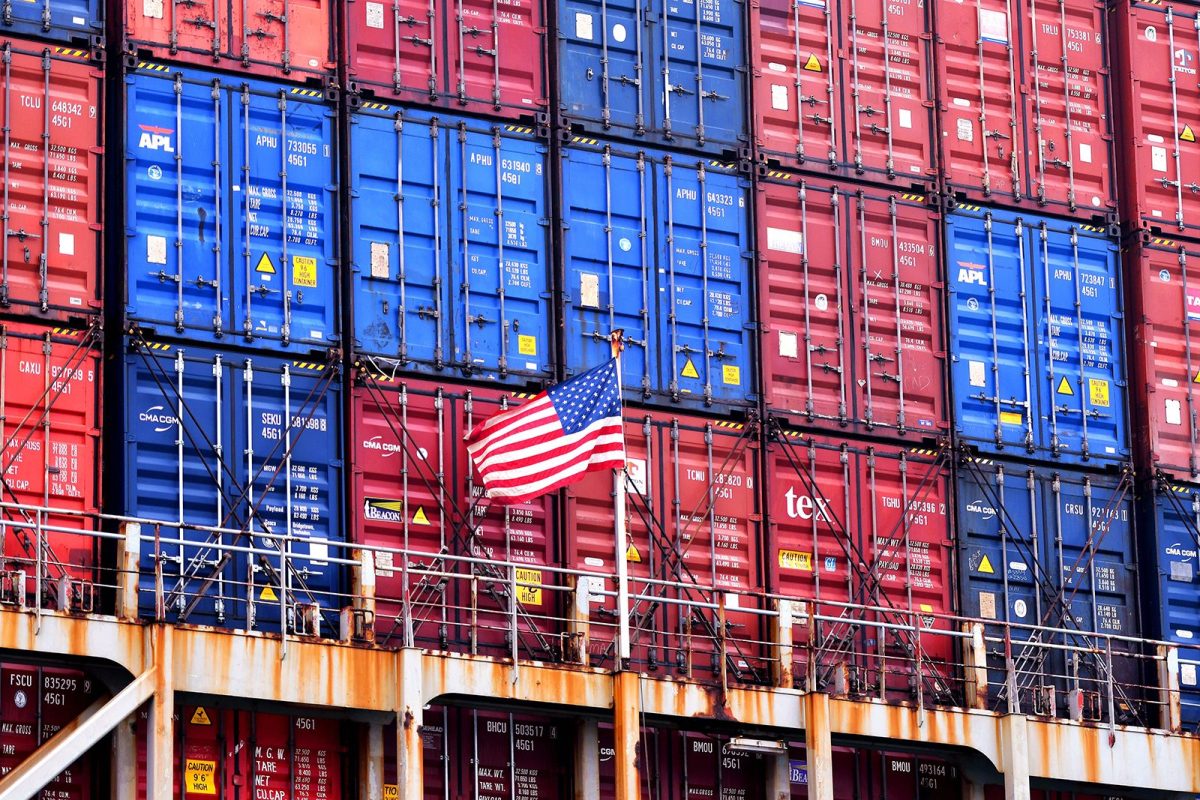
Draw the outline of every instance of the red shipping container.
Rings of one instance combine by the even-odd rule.
[[[627,410],[625,430],[628,471],[626,509],[630,590],[633,609],[633,660],[642,669],[664,669],[705,681],[718,680],[717,638],[722,630],[718,611],[679,605],[676,601],[724,604],[728,681],[767,683],[769,671],[763,649],[763,617],[746,610],[756,600],[740,593],[762,591],[757,557],[760,538],[759,475],[757,428],[697,417]],[[571,568],[615,574],[613,473],[594,473],[566,490],[567,562]],[[613,665],[616,599],[593,594],[590,599],[590,662],[596,666]],[[679,587],[648,586],[646,579],[679,583]],[[604,591],[615,592],[613,581],[605,581]]]
[[[950,637],[925,634],[918,638],[914,632],[890,632],[877,627],[853,625],[853,620],[920,626],[922,631],[950,629],[950,622],[930,616],[954,614],[953,554],[950,515],[950,473],[947,458],[941,453],[877,444],[864,444],[785,431],[774,437],[767,450],[768,539],[768,586],[773,593],[806,601],[823,617],[846,617],[846,622],[820,621],[817,626],[824,644],[840,638],[841,646],[818,653],[818,680],[827,684],[835,670],[846,669],[857,692],[906,700],[914,697],[916,685],[912,680],[918,649],[923,660],[924,694],[942,701],[950,700],[954,646]],[[809,643],[796,649],[795,676],[805,675]],[[889,610],[863,612],[825,603],[851,603]],[[886,658],[887,680],[880,681],[881,652]]]
[[[941,436],[948,430],[943,332],[943,285],[940,266],[938,212],[919,195],[901,195],[866,189],[848,192],[832,183],[771,171],[759,182],[756,200],[761,271],[762,354],[765,397],[768,410],[797,424],[916,440]]]
[[[834,786],[833,793],[835,800],[872,800],[877,797],[892,800],[959,800],[963,795],[963,785],[958,767],[953,763],[931,758],[861,749],[834,748],[832,753]],[[808,797],[808,767],[805,747],[794,743],[791,747],[791,797],[795,800]]]
[[[102,198],[103,74],[99,65],[91,63],[86,51],[5,38],[0,40],[3,57],[3,102],[0,107],[3,132],[3,181],[4,247],[0,262],[0,309],[56,321],[100,315]]]
[[[930,15],[926,3],[862,2],[855,0],[804,2],[757,0],[750,4],[756,137],[760,154],[785,166],[824,170],[904,187],[930,184],[936,177],[936,145],[931,82],[934,70],[930,40]]]
[[[492,565],[445,561],[441,553],[521,564],[516,580],[528,582],[517,590],[519,641],[528,657],[553,660],[558,654],[557,593],[538,586],[554,584],[557,577],[541,568],[555,563],[553,497],[509,507],[494,506],[485,500],[466,453],[463,437],[473,425],[529,397],[487,388],[448,386],[429,381],[392,379],[359,369],[353,389],[353,493],[349,508],[361,510],[353,515],[354,541],[367,545],[411,550],[429,555],[415,559],[408,576],[389,552],[375,555],[377,586],[376,637],[381,646],[403,645],[402,602],[406,594],[413,605],[414,637],[421,643],[437,648],[504,656],[512,653],[508,570]],[[472,594],[472,577],[479,579]]]
[[[0,776],[5,775],[21,764],[41,745],[58,733],[64,725],[75,719],[96,699],[98,686],[84,673],[78,670],[35,666],[13,663],[0,664]],[[98,748],[82,755],[78,760],[48,783],[38,796],[43,800],[82,800],[93,796],[96,761],[102,751]]]
[[[736,751],[730,748],[728,737],[660,728],[641,728],[639,742],[642,751],[638,760],[639,780],[644,796],[656,800],[765,800],[766,762],[761,754]],[[602,723],[599,727],[599,799],[616,800],[615,752],[612,725]]]
[[[441,706],[430,705],[423,709],[423,719],[419,732],[422,742],[422,768],[424,793],[427,797],[436,798],[449,797],[448,789],[451,770],[458,767],[450,759],[448,722],[454,710]],[[384,798],[399,798],[396,769],[396,724],[390,724],[384,728]]]
[[[982,0],[977,4],[939,2],[935,10],[935,27],[941,73],[937,82],[941,124],[941,169],[946,188],[960,198],[1032,207],[1111,221],[1114,215],[1116,175],[1114,166],[1105,5],[1097,0],[1027,0],[1016,7],[1004,0]]]
[[[1122,183],[1122,219],[1127,224],[1169,236],[1200,237],[1200,93],[1200,52],[1197,48],[1196,28],[1199,11],[1187,4],[1135,2],[1124,1],[1113,4],[1116,74],[1120,76]]]
[[[326,79],[335,76],[337,64],[332,35],[335,0],[136,0],[124,3],[126,47],[132,52],[166,60],[182,60],[195,65],[248,72],[256,75],[302,81],[309,78]]]
[[[345,27],[348,83],[350,90],[382,98],[389,97],[515,119],[547,111],[546,65],[547,39],[542,0],[508,0],[500,5],[488,0],[460,0],[432,3],[422,0],[401,0],[388,4],[374,0],[347,0]]]
[[[67,530],[91,531],[96,528],[99,498],[101,384],[99,347],[93,332],[43,328],[32,323],[0,323],[0,436],[3,440],[0,468],[5,476],[3,502],[56,509],[41,516],[40,524],[53,530],[42,533],[43,604],[67,610],[92,610],[100,542],[91,536],[63,532]],[[0,565],[8,574],[24,573],[24,602],[34,603],[38,556],[38,513],[23,509],[4,509],[0,516],[3,535],[0,539]],[[64,578],[71,583],[66,597],[59,591]]]

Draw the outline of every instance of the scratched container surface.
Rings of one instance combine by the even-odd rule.
[[[946,264],[948,273],[951,386],[956,432],[963,440],[985,452],[1097,467],[1130,458],[1122,288],[1117,243],[1094,226],[1005,210],[962,206],[946,217]]]
[[[332,34],[336,3],[332,0],[129,0],[124,5],[124,32],[126,49],[139,55],[296,81],[331,78],[336,74],[336,51]]]
[[[1138,612],[1138,576],[1134,534],[1132,480],[1128,475],[1115,476],[968,458],[959,462],[957,484],[957,525],[961,606],[963,616],[1024,626],[1055,627],[1054,634],[1036,634],[1027,627],[1011,629],[1019,707],[1027,712],[1067,717],[1067,689],[1082,689],[1087,718],[1107,718],[1105,696],[1108,671],[1093,652],[1050,650],[1035,643],[1105,651],[1108,641],[1088,634],[1134,637],[1142,635]],[[1133,720],[1139,709],[1129,687],[1138,686],[1140,663],[1120,656],[1130,645],[1115,640],[1113,674],[1118,686],[1115,702],[1118,723]],[[1002,650],[989,647],[988,672],[990,703],[1006,710],[1009,699],[1004,680]],[[985,625],[985,636],[1003,635],[1000,629]]]
[[[547,71],[547,35],[544,0],[512,0],[502,3],[480,0],[430,3],[425,0],[402,0],[393,4],[368,0],[349,0],[345,4],[346,69],[349,89],[362,95],[435,105],[510,118],[544,115],[548,108]]]
[[[103,44],[106,0],[11,0],[4,5],[0,21],[0,33],[70,43],[86,48]]]
[[[917,185],[928,189],[937,178],[933,91],[932,3],[876,0],[809,0],[762,0],[749,4],[754,108],[754,136],[760,157],[789,168],[837,174],[902,187]]]
[[[836,747],[832,751],[834,800],[868,800],[881,797],[890,800],[956,800],[962,796],[963,782],[957,765],[933,757]],[[809,797],[809,769],[805,746],[801,743],[790,743],[788,752],[791,799],[798,800]]]
[[[438,705],[428,705],[423,710],[419,732],[422,742],[422,777],[425,796],[431,798],[447,798],[450,772],[452,768],[450,741],[450,723],[457,710]],[[389,800],[398,799],[399,795],[396,772],[397,726],[394,722],[384,728],[384,741],[383,770],[384,792],[383,797]]]
[[[354,541],[366,545],[412,551],[407,575],[402,560],[384,551],[375,553],[376,593],[376,643],[395,648],[405,644],[404,600],[411,605],[413,640],[428,648],[504,656],[512,655],[512,619],[515,614],[520,647],[527,657],[543,661],[559,659],[558,608],[566,602],[561,592],[541,587],[559,583],[558,577],[543,568],[556,562],[554,496],[504,508],[486,501],[465,449],[464,435],[476,424],[531,397],[482,388],[384,376],[365,363],[355,375],[352,402],[352,520]],[[494,562],[516,562],[519,585],[515,599],[509,589],[509,569]],[[475,561],[448,561],[445,555],[469,557]]]
[[[77,670],[11,662],[0,663],[0,776],[4,776],[21,765],[42,745],[85,710],[99,695],[102,687],[83,672]],[[70,766],[48,783],[38,796],[39,800],[82,800],[103,794],[96,785],[103,748],[99,747],[82,755]]]
[[[649,0],[557,0],[559,116],[562,125],[583,131],[688,150],[749,156],[746,30],[746,4],[737,0]]]
[[[318,90],[263,80],[226,76],[198,69],[139,62],[125,78],[124,97],[126,117],[125,220],[126,293],[125,314],[129,322],[163,335],[201,342],[303,352],[332,345],[338,337],[340,271],[338,267],[336,120],[333,108]]]
[[[517,384],[536,383],[552,377],[554,364],[550,294],[550,201],[546,162],[547,141],[532,128],[365,102],[351,114],[350,159],[351,274],[356,352],[393,359],[400,368],[452,378],[466,377]]]
[[[85,533],[97,529],[100,495],[101,358],[99,337],[90,331],[43,328],[32,323],[0,322],[0,437],[4,442],[0,470],[5,475],[3,502],[56,509],[43,515],[16,508],[5,509],[0,563],[5,573],[3,592],[7,602],[21,604],[38,602],[36,579],[41,568],[41,604],[63,610],[91,611],[96,609],[100,542]],[[54,530],[43,533],[41,559],[38,553],[38,530],[45,525]]]
[[[633,660],[643,669],[674,676],[687,675],[705,683],[727,681],[764,684],[769,678],[760,616],[748,611],[756,601],[744,593],[761,591],[758,557],[761,528],[758,431],[736,423],[629,409],[625,416],[626,451],[628,456],[626,521],[630,544],[624,553],[631,578],[631,595],[646,595],[634,604],[637,633],[632,644]],[[595,473],[567,489],[566,514],[568,536],[566,558],[568,567],[613,574],[616,554],[612,532],[615,518],[613,473]],[[599,594],[617,590],[609,580],[589,589],[586,608],[591,622],[589,663],[599,667],[613,664],[615,598]],[[718,653],[718,638],[724,635],[727,655],[724,665]],[[677,583],[679,588],[647,584],[647,579]],[[692,603],[690,617],[681,602]]]
[[[759,285],[764,393],[768,411],[797,423],[847,432],[917,440],[945,435],[950,430],[946,403],[943,286],[941,275],[939,213],[922,195],[889,193],[882,189],[855,189],[772,169],[756,186],[757,242],[762,279]]]
[[[718,798],[729,800],[766,800],[767,760],[762,754],[737,751],[729,747],[729,737],[704,733],[656,728],[642,728],[639,742],[643,753],[638,760],[639,783],[645,796],[657,800],[704,800]],[[612,725],[602,723],[599,727],[599,799],[610,800],[616,799],[615,753]]]
[[[837,674],[849,674],[853,692],[896,700],[913,700],[920,696],[947,703],[957,692],[953,640],[944,635],[951,622],[931,616],[955,614],[949,463],[944,453],[810,436],[779,428],[767,448],[767,587],[773,593],[817,605],[817,613],[829,619],[817,623],[816,637],[798,634],[793,668],[796,675],[806,675],[809,657],[817,659],[819,689],[825,689]],[[870,613],[846,609],[846,602],[881,609]],[[840,641],[842,646],[815,651],[816,641]],[[924,680],[917,682],[918,656]]]
[[[564,354],[568,377],[610,359],[609,332],[623,328],[626,348],[621,359],[626,401],[720,412],[755,404],[753,279],[749,182],[731,165],[658,150],[626,148],[576,136],[561,152]]]
[[[3,99],[0,103],[0,123],[3,129],[3,174],[2,205],[4,240],[0,254],[0,310],[57,322],[101,314],[102,237],[103,65],[89,61],[87,51],[12,39],[0,39],[0,69],[3,73]],[[22,9],[30,4],[17,2]]]
[[[124,458],[122,513],[142,518],[222,528],[223,534],[185,528],[161,528],[160,560],[155,561],[153,544],[142,542],[140,609],[143,616],[155,616],[155,564],[161,566],[167,620],[249,630],[280,631],[281,606],[285,606],[289,632],[337,636],[343,566],[328,559],[346,559],[342,513],[342,382],[334,366],[267,355],[249,356],[195,346],[183,347],[129,339],[124,355],[122,391]],[[284,569],[278,540],[263,537],[264,532],[291,537]],[[262,549],[262,554],[213,550],[213,544]]]
[[[977,5],[941,0],[935,4],[935,40],[939,58],[938,103],[940,108],[941,172],[947,191],[971,201],[1019,205],[1099,220],[1111,220],[1115,210],[1117,172],[1114,151],[1106,5],[1096,0],[1027,0],[1018,6],[999,0],[982,0]]]

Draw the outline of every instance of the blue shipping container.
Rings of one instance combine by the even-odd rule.
[[[321,631],[337,633],[342,569],[325,559],[346,557],[345,549],[330,546],[346,539],[342,512],[341,379],[335,370],[318,363],[298,362],[269,355],[244,356],[198,346],[182,348],[144,343],[130,346],[123,364],[124,514],[153,520],[225,528],[240,532],[217,536],[193,529],[161,527],[162,539],[185,539],[186,545],[162,543],[162,569],[168,621],[279,632],[281,579],[287,579],[289,605],[315,603],[321,607]],[[238,551],[221,564],[212,543],[248,547],[250,534],[264,532],[295,537],[290,548],[288,573],[281,574],[279,556],[255,558]],[[155,559],[152,547],[142,544],[141,614],[154,616]],[[257,535],[253,545],[273,552],[278,545]]]
[[[549,189],[546,165],[547,143],[528,127],[366,103],[351,117],[350,146],[353,308],[356,351],[395,360],[405,369],[521,384],[553,377],[552,307],[550,298]]]
[[[730,165],[651,150],[624,150],[577,138],[562,150],[562,229],[564,348],[567,375],[579,373],[610,357],[609,332],[623,328],[627,344],[621,361],[626,399],[703,408],[753,405],[755,401],[753,282],[749,183]]]
[[[1126,370],[1122,326],[1123,307],[1117,243],[1097,228],[1029,214],[962,206],[946,216],[952,397],[957,435],[986,452],[1088,465],[1129,459]]]
[[[225,345],[265,344],[299,352],[337,342],[339,305],[336,116],[319,91],[262,80],[248,80],[195,69],[168,68],[144,63],[126,79],[126,177],[127,319],[160,334]]]
[[[745,144],[748,113],[747,90],[746,3],[739,0],[651,0],[645,4],[634,0],[559,0],[559,70],[561,112],[568,124],[578,123],[600,134],[642,138],[657,143],[716,152],[738,148]]]
[[[10,0],[4,3],[3,12],[0,16],[0,31],[24,37],[45,38],[63,42],[74,42],[85,47],[98,41],[104,34],[104,0]]]
[[[965,460],[958,466],[957,503],[961,612],[965,617],[1060,629],[1051,635],[1013,628],[1013,657],[1019,671],[1018,696],[1022,712],[1055,713],[1065,711],[1066,689],[1080,688],[1104,696],[1107,670],[1094,656],[1067,657],[1062,651],[1038,647],[1037,643],[1082,647],[1105,646],[1080,634],[1088,632],[1126,637],[1140,636],[1131,477],[1096,475],[1047,467]],[[989,643],[989,690],[1000,709],[1007,708],[1003,647]],[[1115,658],[1113,674],[1126,687],[1138,686],[1140,663],[1132,658]],[[1125,688],[1117,697],[1118,710],[1132,707],[1134,688]],[[1046,687],[1055,687],[1057,709],[1048,708]],[[988,629],[989,636],[1002,636],[1000,629]],[[1119,653],[1125,645],[1115,642],[1114,649]]]

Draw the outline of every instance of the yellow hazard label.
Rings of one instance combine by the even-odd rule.
[[[626,550],[625,557],[627,562],[640,563],[642,560],[640,554],[635,545],[631,543]]]
[[[984,555],[981,560],[977,568],[977,571],[982,574],[994,574],[995,571],[987,555]]]
[[[422,525],[429,525],[431,524],[423,508],[424,507],[418,507],[413,517],[412,522],[413,524]]]
[[[815,54],[810,54],[807,59],[804,65],[804,69],[808,71],[821,72],[822,68],[820,61]]]
[[[1075,394],[1074,390],[1066,377],[1060,378],[1060,380],[1056,390],[1057,394],[1072,396]]]
[[[197,707],[194,712],[190,720],[190,724],[197,725],[208,726],[212,724],[211,720],[208,715],[204,707]]]
[[[786,550],[782,549],[778,551],[778,563],[781,568],[798,570],[812,572],[812,554],[809,552]]]
[[[1198,369],[1196,375],[1193,377],[1192,382],[1196,383],[1200,383],[1200,369]]]
[[[921,603],[919,607],[921,611],[928,613],[932,613],[934,610],[932,605],[925,603]]]
[[[190,794],[216,795],[216,761],[193,759],[185,759],[184,771],[185,791]]]
[[[542,582],[542,571],[531,569],[516,569],[515,574],[517,585],[516,590],[517,600],[526,605],[542,605],[542,590],[539,586]]]
[[[263,589],[259,598],[264,601],[278,601],[279,599],[271,586],[267,585]]]
[[[264,252],[259,259],[255,268],[255,272],[266,274],[276,274],[276,268],[269,255]]]
[[[315,258],[300,256],[294,256],[292,260],[293,272],[293,284],[299,287],[316,288],[318,284],[317,281],[317,261]]]
[[[681,372],[681,377],[692,378],[700,378],[692,359],[688,358]]]
[[[733,365],[722,365],[722,372],[723,382],[728,385],[740,386],[740,367]]]
[[[1091,405],[1106,408],[1110,406],[1110,402],[1109,381],[1102,379],[1089,379],[1088,383],[1089,391],[1089,400]]]
[[[537,356],[537,340],[535,336],[529,335],[518,335],[518,350],[519,354],[527,356]]]
[[[1179,135],[1179,139],[1183,141],[1192,142],[1196,141],[1195,135],[1190,125],[1185,125]]]
[[[1025,422],[1022,414],[1018,412],[1002,411],[1000,414],[1000,421],[1002,424],[1017,425],[1021,425]]]
[[[399,796],[398,789],[398,785],[392,784],[385,784],[383,787],[382,796],[382,800],[398,800]]]

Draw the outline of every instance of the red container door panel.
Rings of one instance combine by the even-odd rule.
[[[0,323],[0,435],[4,442],[0,464],[5,476],[3,501],[62,510],[42,515],[41,523],[55,530],[43,534],[42,565],[45,591],[65,576],[73,582],[69,599],[76,610],[91,610],[94,590],[97,541],[91,536],[64,532],[70,530],[93,531],[99,506],[100,355],[89,332],[60,330],[56,333],[30,324]],[[5,510],[0,556],[4,569],[25,571],[30,602],[37,570],[38,516],[27,511]]]
[[[754,87],[755,130],[759,149],[787,165],[805,164],[811,168],[836,167],[840,159],[837,130],[841,99],[838,94],[837,28],[833,16],[835,12],[824,0],[760,0],[750,4]]]
[[[0,668],[0,776],[7,774],[21,765],[40,745],[39,717],[39,671],[37,667],[15,664],[2,664]]]
[[[175,779],[182,800],[209,800],[235,797],[235,782],[248,780],[244,771],[245,745],[237,739],[239,732],[236,722],[237,712],[218,709],[212,706],[179,705],[176,710],[175,723],[177,727]],[[144,774],[147,764],[145,747],[147,739],[144,735],[139,737],[139,771]]]
[[[764,760],[760,754],[734,751],[728,747],[728,739],[696,733],[678,732],[672,735],[676,747],[682,750],[678,762],[682,768],[672,783],[675,789],[671,800],[766,800],[766,777]]]
[[[188,0],[133,0],[125,4],[126,39],[134,49],[148,50],[160,58],[177,59],[181,51],[205,57],[212,65],[228,69],[247,70],[256,74],[295,79],[316,75],[332,75],[336,66],[332,56],[331,40],[333,0]]]
[[[450,17],[447,29],[453,38],[448,63],[452,63],[453,86],[447,88],[458,104],[483,113],[496,113],[506,108],[529,113],[546,110],[547,100],[542,58],[547,46],[541,3],[537,0],[513,0],[500,4],[490,0],[456,0],[444,4]]]
[[[253,742],[249,749],[250,774],[255,798],[287,798],[291,800],[337,800],[342,797],[342,745],[340,725],[336,720],[274,714],[240,712],[245,719],[253,716]]]
[[[856,360],[853,387],[856,426],[873,433],[913,438],[942,436],[949,427],[945,405],[945,354],[942,331],[943,287],[939,268],[937,215],[923,205],[924,197],[878,197],[859,192],[854,202],[855,220],[851,227],[850,274],[857,313],[853,318],[853,350]]]
[[[941,169],[950,188],[971,198],[998,201],[1015,201],[1024,197],[1024,166],[1022,121],[1020,105],[1021,66],[1011,55],[1019,48],[1019,25],[1010,15],[1008,0],[979,0],[975,4],[944,1],[937,4],[936,15],[942,74],[938,82],[941,113]]]
[[[388,553],[376,553],[377,593],[376,635],[380,645],[401,645],[404,640],[403,602],[407,585],[415,640],[434,646],[504,655],[512,653],[508,632],[512,627],[508,569],[486,562],[505,561],[516,564],[516,606],[520,645],[534,658],[556,657],[558,593],[551,589],[556,577],[543,568],[555,562],[553,499],[543,498],[511,507],[494,506],[485,500],[466,453],[463,437],[473,425],[529,397],[490,389],[462,388],[447,390],[433,382],[383,380],[360,371],[355,390],[356,461],[355,470],[356,541],[373,546],[406,549],[417,552],[405,577],[402,563]],[[481,559],[477,564],[446,559],[445,554]]]
[[[4,39],[0,47],[3,51],[3,102],[0,107],[3,130],[3,181],[4,247],[0,262],[0,307],[54,320],[100,314],[102,158],[102,75],[79,51],[53,47],[34,49],[27,43]]]
[[[447,715],[452,724],[452,747],[457,746],[458,757],[450,757],[460,767],[456,772],[459,784],[454,797],[469,797],[481,800],[510,800],[514,798],[553,798],[567,796],[572,774],[574,732],[559,721],[550,718],[490,711],[449,708]],[[453,735],[456,726],[458,735]]]
[[[386,3],[376,0],[346,0],[345,7],[347,70],[352,88],[358,89],[368,85],[378,91],[384,91],[411,101],[429,101],[445,90],[440,77],[444,68],[442,62],[443,23],[437,12],[438,4],[427,0],[402,0]]]
[[[422,769],[424,793],[426,797],[435,798],[449,797],[448,791],[450,770],[458,767],[452,760],[448,740],[449,734],[447,720],[453,711],[441,706],[428,706],[423,711],[419,732],[422,742]],[[397,750],[396,743],[397,728],[394,723],[384,727],[383,738],[384,753],[383,762],[384,798],[399,798],[399,791],[397,780],[396,757]]]
[[[1106,12],[1104,4],[1089,0],[1035,0],[1028,7],[1025,24],[1027,69],[1032,78],[1025,99],[1030,126],[1028,146],[1031,196],[1038,201],[1073,213],[1078,209],[1104,215],[1115,211],[1115,176],[1112,172],[1111,104],[1109,95]]]
[[[935,144],[931,90],[932,62],[928,5],[917,0],[898,2],[886,0],[843,0],[844,25],[843,39],[847,57],[845,86],[850,88],[844,102],[845,119],[842,128],[848,141],[846,161],[867,178],[906,185],[931,181],[935,176]]]
[[[849,334],[844,328],[850,304],[846,292],[846,207],[837,188],[818,181],[802,180],[795,183],[761,181],[757,195],[758,240],[764,279],[760,283],[764,325],[762,353],[767,407],[797,421],[842,426],[849,422],[850,367],[842,343]],[[790,178],[785,172],[772,175]]]
[[[673,776],[677,774],[670,760],[671,756],[667,751],[669,744],[667,739],[676,734],[658,729],[642,727],[639,732],[641,755],[636,762],[639,784],[646,800],[670,800],[664,785],[664,776]],[[616,800],[616,765],[617,757],[614,740],[614,731],[611,723],[600,723],[598,727],[599,753],[599,785],[598,800]]]

